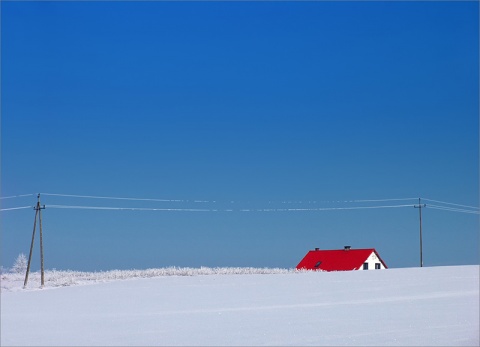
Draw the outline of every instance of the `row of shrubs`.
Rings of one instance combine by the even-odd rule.
[[[238,267],[201,267],[197,268],[183,267],[176,267],[172,267],[145,269],[121,270],[114,270],[94,272],[87,272],[68,270],[58,270],[54,269],[45,271],[45,286],[50,287],[68,286],[72,285],[103,282],[107,282],[115,280],[123,280],[137,278],[148,278],[164,276],[188,276],[211,275],[233,275],[256,274],[282,274],[302,272],[294,269],[272,268]],[[2,290],[14,290],[15,288],[22,287],[27,265],[25,256],[20,255],[11,270],[2,272]],[[29,273],[29,286],[37,287],[40,280],[40,271]]]

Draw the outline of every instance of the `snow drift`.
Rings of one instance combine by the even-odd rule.
[[[479,346],[479,266],[464,266],[400,269],[375,271],[337,272],[298,272],[287,270],[281,273],[168,276],[164,276],[98,283],[103,280],[76,281],[80,284],[98,282],[94,285],[78,285],[55,288],[53,284],[42,290],[37,289],[39,282],[32,276],[30,289],[17,288],[9,275],[2,275],[1,345],[118,345],[293,345],[297,346],[312,345],[455,345]]]

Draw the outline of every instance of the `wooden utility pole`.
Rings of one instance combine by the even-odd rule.
[[[40,194],[36,197],[38,198],[36,206],[34,207],[35,211],[35,216],[32,235],[31,245],[29,255],[27,268],[24,283],[24,288],[26,288],[31,262],[35,236],[37,217],[37,215],[39,220],[40,236],[40,245],[41,267],[41,287],[44,288],[44,269],[43,246],[43,239],[42,226],[41,209],[45,209],[45,205],[41,206],[40,201]]]
[[[421,205],[421,198],[419,198],[419,203],[418,205],[414,205],[414,207],[419,209],[419,222],[420,240],[420,267],[423,267],[423,254],[422,235],[422,208],[426,207],[426,204]]]

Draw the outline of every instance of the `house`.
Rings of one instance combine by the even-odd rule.
[[[345,246],[344,249],[336,250],[320,250],[319,248],[309,251],[296,267],[296,269],[316,270],[325,271],[342,271],[361,270],[386,269],[387,267],[385,263],[374,248],[366,249],[353,249],[349,246]]]

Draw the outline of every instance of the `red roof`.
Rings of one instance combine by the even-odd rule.
[[[374,248],[369,249],[352,249],[330,250],[321,250],[317,249],[309,251],[296,267],[298,269],[333,271],[341,271],[358,270],[372,253],[373,251],[386,269],[387,267]]]

